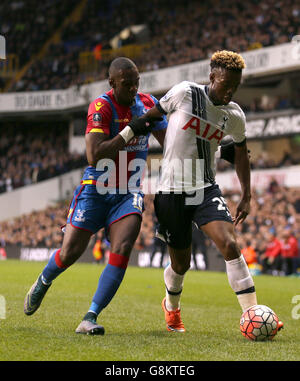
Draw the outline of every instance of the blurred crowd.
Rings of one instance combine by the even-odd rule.
[[[2,0],[0,4],[0,34],[6,37],[6,51],[8,55],[15,54],[18,58],[19,68],[21,68],[31,60],[36,55],[46,42],[63,22],[65,18],[73,8],[74,1],[70,0],[45,0],[41,2],[34,0]],[[4,87],[4,82],[2,78],[2,83],[0,87]]]
[[[8,192],[18,188],[40,182],[68,172],[74,169],[83,168],[87,165],[87,161],[85,153],[69,152],[68,129],[65,125],[60,125],[59,123],[55,126],[51,125],[48,129],[46,125],[33,125],[24,123],[22,126],[13,124],[0,126],[0,193]],[[299,164],[299,158],[286,151],[283,157],[276,161],[270,158],[266,152],[262,152],[255,160],[251,159],[251,169],[276,168],[287,166]],[[233,169],[233,165],[221,159],[217,159],[217,172],[224,172]]]
[[[7,43],[7,54],[13,53],[17,54],[21,65],[27,63],[39,50],[47,40],[56,30],[62,23],[67,15],[73,8],[74,1],[70,0],[45,0],[41,2],[34,0],[2,0],[0,6],[0,34],[5,36]]]
[[[215,50],[226,49],[242,52],[253,49],[289,42],[294,35],[300,34],[300,3],[293,0],[266,0],[262,2],[255,0],[244,2],[237,0],[208,0],[204,1],[192,0],[185,2],[181,0],[154,0],[146,2],[137,2],[133,0],[88,0],[79,20],[70,22],[62,29],[60,41],[50,45],[44,58],[37,60],[20,80],[14,83],[9,91],[41,90],[63,88],[84,83],[88,81],[105,79],[110,59],[100,59],[96,72],[92,73],[81,72],[79,65],[79,54],[86,51],[92,53],[97,46],[103,49],[111,48],[111,39],[127,27],[144,24],[149,37],[142,42],[149,42],[149,47],[144,50],[142,54],[134,58],[141,72],[187,63],[209,58]],[[20,62],[22,66],[33,53],[38,51],[42,44],[79,2],[50,0],[39,3],[33,0],[27,2],[21,0],[13,2],[5,1],[0,8],[0,16],[5,22],[0,24],[0,33],[8,38],[8,52],[20,54]],[[138,38],[134,39],[129,36],[126,41],[120,39],[120,44],[139,43]]]
[[[258,265],[261,272],[266,274],[281,275],[288,275],[295,274],[300,266],[300,195],[299,188],[288,188],[280,186],[275,181],[271,181],[268,189],[263,192],[258,192],[255,188],[252,190],[251,213],[243,224],[236,227],[238,242],[248,264],[253,266]],[[229,209],[234,213],[240,196],[225,191],[224,194],[228,202]]]
[[[247,105],[240,102],[238,102],[241,107],[245,113],[252,113],[267,112],[275,110],[282,111],[280,110],[285,110],[293,108],[300,108],[300,97],[296,96],[270,96],[266,94],[262,96],[255,98],[251,103]],[[300,93],[300,87],[298,91]]]
[[[65,225],[67,212],[68,211],[69,201],[68,202],[60,203],[54,206],[50,206],[45,210],[37,211],[0,223],[0,244],[4,247],[8,245],[17,245],[23,247],[38,247],[53,248],[61,246],[63,234],[60,228],[61,226]]]
[[[128,26],[144,24],[148,31],[149,45],[140,56],[134,58],[141,72],[163,68],[209,58],[215,50],[228,49],[240,52],[288,42],[295,35],[300,35],[300,2],[292,0],[250,0],[246,2],[213,0],[184,2],[180,0],[154,0],[146,2],[137,2],[133,0],[88,0],[78,20],[67,24],[62,30],[60,41],[50,44],[44,57],[36,60],[22,78],[13,83],[9,91],[32,91],[64,88],[106,78],[110,60],[99,57],[97,71],[90,73],[80,71],[79,54],[85,51],[94,52],[95,47],[100,46],[103,50],[111,48],[110,40]],[[262,273],[277,275],[293,275],[300,266],[299,260],[300,230],[300,200],[299,189],[283,188],[274,183],[262,194],[253,188],[252,210],[245,223],[237,227],[238,242],[249,265],[258,267]],[[58,125],[52,129],[30,126],[0,127],[0,193],[38,182],[87,165],[85,155],[68,152],[68,130]],[[14,53],[18,55],[20,67],[26,64],[42,47],[80,2],[72,0],[45,0],[41,2],[34,0],[3,0],[0,5],[0,34],[6,37],[8,54]],[[4,257],[3,250],[8,245],[18,245],[24,247],[61,247],[63,234],[60,228],[65,222],[69,201],[0,224],[0,257]],[[153,246],[153,254],[159,245],[164,251],[162,243],[155,238],[156,221],[153,205],[153,196],[145,195],[145,209],[141,230],[135,246],[139,251]],[[251,105],[241,105],[245,112],[259,112],[300,106],[298,98],[276,97],[272,98],[263,96],[254,100]],[[296,164],[297,160],[287,152],[277,163],[263,154],[251,162],[252,169],[278,167]],[[102,231],[93,237],[94,255],[103,258],[102,252],[110,247]],[[223,191],[233,215],[240,196],[228,191]],[[203,253],[212,243],[203,235],[196,239]],[[140,42],[133,34],[121,42],[119,46]],[[218,171],[224,171],[232,168],[231,164],[218,160]],[[4,88],[4,80],[0,78],[0,87]]]
[[[279,96],[275,97],[270,97],[265,95],[260,98],[255,98],[249,105],[245,105],[241,104],[240,105],[245,113],[251,113],[266,112],[276,110],[284,110],[292,108],[300,108],[299,98],[291,97],[292,98]]]
[[[276,275],[290,275],[300,273],[300,195],[299,188],[283,188],[273,181],[265,191],[258,192],[254,187],[252,191],[251,213],[243,224],[236,227],[237,240],[243,254],[249,266],[258,269],[260,273]],[[49,248],[60,247],[62,243],[63,234],[60,228],[65,224],[69,201],[24,216],[0,223],[0,246],[13,245],[18,245],[22,247],[45,247]],[[167,253],[165,245],[155,237],[157,225],[153,204],[153,195],[145,195],[145,209],[140,233],[136,241],[135,248],[140,251],[148,250],[153,254],[158,251]],[[102,230],[92,237],[91,243],[95,260],[100,261],[104,259],[105,253],[109,248],[109,244]],[[204,234],[197,231],[193,233],[193,243],[196,247],[193,253],[200,252],[206,257],[208,248],[215,246]],[[231,191],[226,190],[222,191],[232,215],[234,215],[239,199],[239,195]]]
[[[290,152],[285,152],[282,157],[276,160],[270,157],[267,152],[263,151],[254,159],[250,157],[250,164],[251,170],[259,169],[278,168],[286,167],[299,164],[299,154],[294,154]],[[226,161],[221,159],[217,159],[216,164],[218,172],[223,172],[235,169],[233,165]],[[250,155],[251,157],[251,150]]]
[[[0,193],[9,191],[63,174],[73,169],[80,168],[87,164],[85,156],[77,153],[69,153],[68,128],[57,124],[54,128],[53,124],[50,129],[45,126],[33,126],[29,125],[19,126],[10,125],[9,127],[5,126],[0,127]]]

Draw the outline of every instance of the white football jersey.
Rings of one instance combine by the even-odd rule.
[[[222,139],[227,135],[231,135],[235,143],[239,143],[245,140],[246,136],[245,123],[245,115],[237,103],[231,102],[227,105],[215,106],[207,95],[207,86],[187,81],[183,81],[169,90],[165,96],[160,99],[159,103],[161,107],[168,115],[168,126],[165,139],[163,157],[157,190],[164,192],[189,192],[215,184],[216,164],[215,154]]]

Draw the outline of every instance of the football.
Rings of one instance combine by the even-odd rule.
[[[261,341],[272,340],[277,333],[279,326],[279,320],[275,312],[270,308],[264,305],[255,305],[244,311],[241,317],[240,322],[240,329],[243,336],[250,340],[255,341]]]

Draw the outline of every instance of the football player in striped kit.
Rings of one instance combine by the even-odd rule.
[[[192,222],[214,241],[225,260],[229,283],[235,293],[243,311],[257,303],[255,287],[251,274],[237,244],[234,228],[235,225],[244,221],[250,211],[251,190],[250,185],[250,166],[246,139],[245,116],[239,105],[231,100],[241,81],[245,63],[242,56],[234,52],[224,50],[213,53],[210,63],[211,69],[208,85],[200,85],[192,82],[184,81],[171,88],[158,104],[144,115],[149,119],[168,114],[168,126],[165,138],[163,159],[157,192],[154,200],[155,210],[160,226],[160,231],[167,243],[171,261],[164,271],[164,280],[166,288],[166,297],[161,301],[168,331],[185,332],[185,328],[181,318],[180,299],[183,288],[184,277],[190,266],[192,234]],[[234,142],[235,169],[241,185],[241,198],[234,217],[232,217],[227,207],[226,202],[215,180],[215,156],[221,141],[226,135],[230,135]]]

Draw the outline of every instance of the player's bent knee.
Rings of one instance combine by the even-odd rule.
[[[186,262],[178,262],[172,261],[172,267],[174,271],[175,272],[180,275],[183,275],[189,270],[190,266],[190,259],[189,262],[185,261]]]
[[[81,255],[82,253],[75,252],[71,250],[61,250],[60,255],[60,259],[63,265],[69,266],[73,264]]]
[[[230,260],[238,258],[240,255],[240,251],[238,247],[237,242],[233,239],[228,239],[224,242],[222,252],[225,260]]]
[[[89,242],[92,233],[87,231],[83,231],[72,227],[69,225],[67,225],[67,229],[64,238],[62,248],[60,254],[60,258],[63,264],[69,266],[75,262],[84,252]]]
[[[181,275],[183,275],[189,270],[190,266],[190,264],[183,264],[185,265],[180,265],[177,267],[177,271],[176,272]]]
[[[78,243],[74,243],[74,244],[64,244],[60,252],[60,258],[63,264],[69,266],[73,264],[83,253],[86,247]]]
[[[169,252],[171,260],[172,267],[174,271],[178,274],[183,275],[188,271],[190,267],[191,257],[191,250],[189,246],[187,249],[176,249],[169,246]]]
[[[133,247],[133,243],[129,241],[125,240],[126,241],[119,242],[115,244],[112,244],[111,248],[113,249],[111,251],[120,255],[129,256],[131,252]]]

